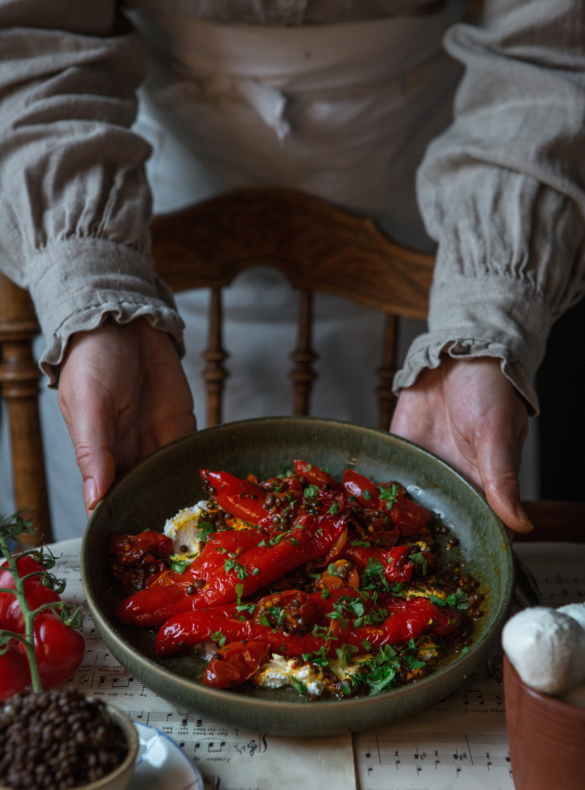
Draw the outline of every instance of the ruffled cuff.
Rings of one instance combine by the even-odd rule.
[[[40,367],[49,378],[49,386],[55,387],[58,381],[59,369],[70,336],[77,332],[95,329],[111,317],[118,323],[127,323],[139,317],[145,317],[152,326],[171,334],[181,355],[183,350],[182,341],[183,322],[177,312],[172,294],[166,285],[154,274],[151,260],[148,255],[121,244],[103,239],[90,238],[82,239],[76,238],[55,243],[35,255],[27,264],[30,291],[47,346],[40,360]]]
[[[429,316],[429,331],[415,339],[410,348],[403,367],[395,376],[393,387],[396,394],[403,388],[412,386],[423,368],[436,368],[440,363],[440,356],[443,352],[456,359],[470,359],[482,357],[493,357],[501,359],[501,370],[527,402],[531,415],[538,414],[538,400],[533,384],[534,377],[544,355],[546,340],[553,320],[549,306],[545,302],[543,296],[527,283],[509,277],[492,275],[469,277],[452,274],[446,283],[432,286]]]

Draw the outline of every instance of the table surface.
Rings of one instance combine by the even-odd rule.
[[[217,790],[287,790],[304,785],[308,788],[323,786],[343,790],[513,790],[506,730],[503,688],[482,668],[467,679],[460,688],[422,713],[375,732],[310,740],[278,738],[231,728],[192,713],[178,711],[130,677],[103,644],[85,607],[84,629],[87,645],[86,659],[69,684],[117,705],[135,720],[150,724],[173,738],[202,772],[206,788]],[[560,523],[572,538],[585,535],[585,506],[555,508],[553,503],[533,503],[530,515],[537,528],[533,534],[515,544],[515,549],[537,579],[545,605],[554,606],[585,600],[585,544],[535,541],[535,537],[549,538],[559,534]],[[68,581],[63,599],[84,603],[79,567],[80,538],[52,545],[58,560],[54,573]]]

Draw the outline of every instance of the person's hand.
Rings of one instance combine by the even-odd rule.
[[[60,407],[72,439],[83,480],[84,499],[89,516],[117,476],[155,449],[196,429],[192,396],[176,350],[169,334],[152,328],[145,319],[139,319],[121,326],[111,321],[95,330],[73,335],[61,368],[58,393]]]
[[[444,459],[484,490],[489,504],[506,526],[517,532],[531,531],[532,526],[520,503],[518,476],[523,446],[527,431],[528,420],[525,402],[501,371],[499,360],[485,358],[461,361],[444,357],[436,370],[425,369],[418,377],[414,385],[401,391],[390,430],[394,433],[422,446]]]

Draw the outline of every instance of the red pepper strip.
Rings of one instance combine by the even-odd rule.
[[[399,528],[402,536],[409,536],[418,533],[428,525],[432,518],[432,513],[423,506],[412,500],[399,496],[397,502],[394,503],[389,513],[390,518],[395,525]]]
[[[210,641],[212,635],[220,631],[228,642],[247,640],[266,642],[273,651],[290,657],[318,651],[323,647],[328,655],[335,655],[335,649],[343,644],[355,645],[360,653],[366,652],[361,641],[367,640],[375,650],[385,644],[398,645],[417,637],[437,620],[443,621],[436,606],[424,597],[402,603],[401,609],[391,614],[380,626],[364,626],[348,631],[337,630],[334,640],[310,634],[294,635],[279,631],[253,621],[241,621],[216,614],[213,609],[194,611],[172,617],[159,631],[156,641],[156,653],[161,656],[171,655],[199,643]]]
[[[168,571],[156,579],[150,586],[165,586],[169,584],[175,584],[185,588],[193,583],[196,579],[208,580],[217,569],[223,567],[230,553],[237,553],[239,557],[265,540],[266,536],[261,530],[253,529],[243,529],[239,530],[230,530],[214,533],[213,538],[206,543],[201,552],[183,573]]]
[[[342,479],[342,483],[346,496],[354,496],[362,508],[374,510],[380,509],[379,492],[375,485],[366,477],[350,469],[343,471]]]
[[[249,641],[246,643],[234,642],[219,649],[218,653],[211,659],[201,680],[202,684],[215,688],[229,688],[244,682],[254,674],[265,659],[271,647],[265,642]]]
[[[161,625],[174,614],[200,608],[230,603],[237,599],[236,587],[241,584],[243,588],[242,596],[246,596],[277,579],[302,564],[325,554],[345,527],[347,515],[333,515],[315,518],[304,515],[297,526],[273,546],[259,546],[261,533],[253,530],[235,531],[229,534],[236,536],[246,532],[257,535],[256,546],[240,554],[231,567],[227,554],[221,554],[221,563],[217,562],[217,551],[213,559],[213,567],[209,568],[197,558],[184,574],[167,574],[168,583],[162,581],[163,577],[148,588],[137,593],[120,604],[115,614],[122,623],[147,627]],[[185,590],[194,578],[203,578],[208,583],[191,595],[186,595]],[[190,573],[191,579],[185,584],[182,577]],[[196,564],[197,571],[191,571]]]
[[[24,618],[16,596],[9,592],[0,594],[0,621],[5,629],[19,634],[25,632]],[[25,580],[25,596],[31,609],[35,609],[44,603],[56,603],[61,600],[60,596],[53,590],[43,584],[41,575]],[[29,554],[17,560],[17,569],[21,578],[33,572],[39,572],[46,573],[46,569]],[[0,568],[0,588],[15,590],[17,585],[9,570],[3,570],[8,566],[6,561]]]
[[[293,460],[293,464],[296,474],[306,479],[309,484],[322,488],[326,484],[330,485],[333,489],[340,490],[339,483],[333,477],[323,470],[316,466],[300,460]]]
[[[408,546],[398,546],[388,549],[357,547],[349,545],[344,552],[345,558],[352,560],[360,570],[365,570],[370,558],[378,559],[384,567],[384,573],[387,580],[393,583],[403,583],[411,580],[415,564],[407,559],[412,549]]]
[[[237,599],[236,586],[243,585],[242,596],[246,596],[267,585],[304,563],[316,559],[326,553],[345,528],[347,515],[330,515],[306,519],[307,526],[296,526],[288,532],[273,546],[259,546],[241,555],[237,561],[239,565],[226,570],[226,563],[213,574],[205,587],[201,588],[193,597],[193,608],[212,606],[233,601]]]
[[[182,574],[167,571],[157,577],[151,585],[121,602],[115,613],[121,623],[143,627],[159,626],[173,615],[193,609],[196,595],[187,595],[186,591],[197,578],[209,582],[220,568],[224,568],[229,553],[236,553],[241,550],[240,558],[246,556],[246,552],[258,546],[265,536],[260,530],[231,530],[214,534],[214,538],[205,545],[200,554]],[[235,587],[232,600],[236,600]]]
[[[267,493],[262,488],[248,480],[242,480],[226,472],[216,472],[205,470],[199,470],[202,480],[214,490],[213,497],[220,507],[233,516],[257,526],[267,515],[267,511],[263,506]]]

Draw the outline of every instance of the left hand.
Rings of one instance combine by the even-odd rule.
[[[392,432],[422,446],[444,459],[484,490],[489,504],[506,526],[516,532],[528,532],[533,528],[521,505],[518,478],[523,446],[528,427],[528,416],[525,402],[501,371],[500,360],[489,358],[458,361],[445,356],[437,368],[423,370],[414,385],[401,391],[391,426]]]

